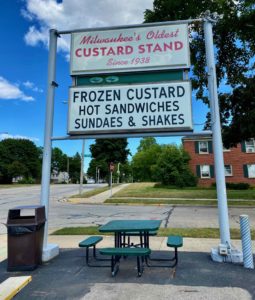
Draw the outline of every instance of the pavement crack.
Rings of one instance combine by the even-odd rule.
[[[173,212],[174,208],[175,210],[175,205],[173,205],[173,207],[168,211],[165,221],[164,229],[165,228],[169,227],[168,226],[169,221],[170,217]]]

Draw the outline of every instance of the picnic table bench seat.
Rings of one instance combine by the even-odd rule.
[[[147,266],[152,267],[165,267],[174,268],[177,266],[178,262],[178,248],[182,247],[183,245],[183,237],[178,235],[170,235],[169,237],[168,235],[167,241],[166,243],[168,247],[174,248],[174,256],[169,258],[153,258],[149,257],[148,261],[147,259],[146,262]],[[172,262],[172,264],[150,264],[149,261],[170,262]]]
[[[79,247],[90,247],[94,246],[102,240],[104,238],[101,236],[91,236],[87,238],[79,243]]]
[[[103,240],[103,237],[101,236],[91,236],[87,238],[79,243],[79,247],[82,248],[86,248],[86,263],[89,267],[89,248],[92,247],[93,247],[93,255],[94,259],[98,260],[96,256],[96,246],[99,242]]]
[[[183,237],[181,236],[168,236],[167,242],[167,246],[170,247],[179,248],[183,246]]]
[[[143,265],[141,265],[141,261],[140,258],[143,257],[150,255],[151,251],[149,248],[136,248],[125,247],[121,248],[103,248],[99,250],[100,254],[103,255],[107,255],[111,256],[111,272],[113,277],[117,274],[119,267],[118,265],[120,257],[123,256],[127,257],[128,256],[133,256],[137,257],[137,277],[141,277],[143,270]]]

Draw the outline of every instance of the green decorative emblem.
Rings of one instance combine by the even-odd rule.
[[[89,79],[90,83],[97,84],[99,84],[103,82],[105,80],[101,77],[93,77]]]
[[[109,76],[105,78],[105,81],[108,83],[115,83],[119,81],[119,77],[115,76]]]

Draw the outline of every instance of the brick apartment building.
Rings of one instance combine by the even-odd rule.
[[[232,148],[223,150],[224,154],[225,176],[226,182],[237,183],[248,183],[252,186],[255,186],[255,140],[251,138],[251,140],[243,142]],[[215,182],[214,169],[214,157],[211,137],[196,137],[186,137],[182,138],[183,148],[190,154],[191,160],[189,162],[191,169],[198,178],[198,185],[203,186],[211,186]]]

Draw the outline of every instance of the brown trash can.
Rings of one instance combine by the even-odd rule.
[[[46,221],[45,214],[45,206],[20,206],[9,210],[7,222],[8,242],[8,262],[7,271],[23,271],[34,270],[38,265],[42,263],[42,255],[43,241],[45,221]]]

